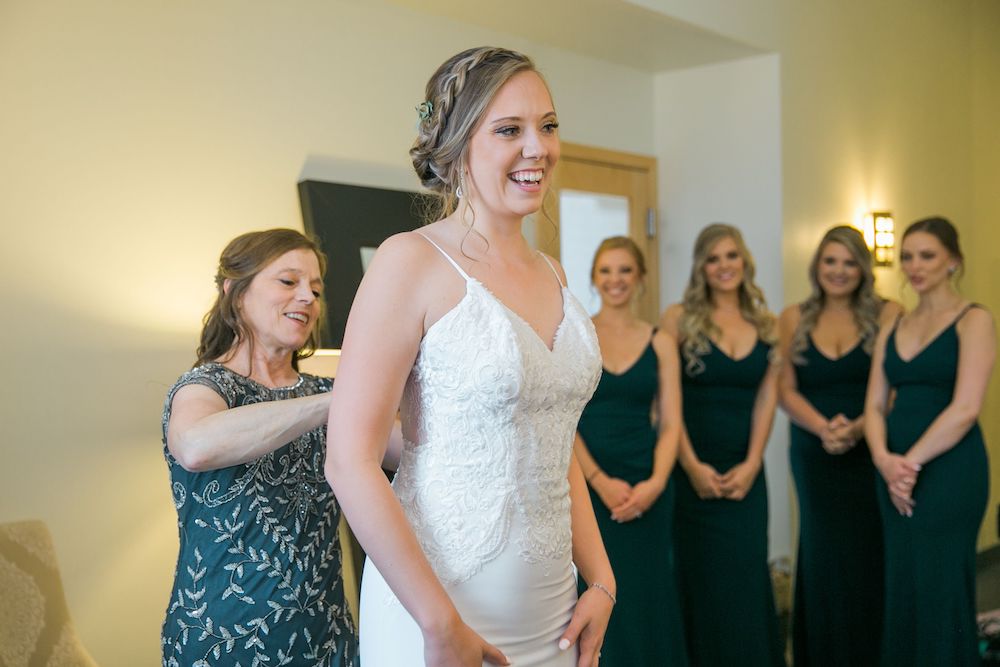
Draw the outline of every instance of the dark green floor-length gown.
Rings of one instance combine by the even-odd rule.
[[[677,497],[675,540],[682,609],[690,663],[695,667],[764,667],[785,666],[767,561],[768,549],[768,508],[766,482],[763,469],[743,501],[699,499],[685,473],[678,467],[675,474]],[[745,459],[749,444],[752,412],[757,392],[768,366],[769,346],[759,341],[750,354],[739,360],[731,359],[714,345],[701,359],[705,370],[692,376],[685,368],[682,378],[684,421],[697,458],[724,473]]]
[[[591,489],[591,500],[617,583],[618,602],[613,611],[602,650],[601,667],[683,667],[687,665],[676,588],[672,539],[673,529],[673,484],[669,484],[663,495],[640,518],[620,524],[611,519],[609,510]],[[588,450],[604,473],[633,484],[649,478],[653,468],[653,453],[657,438],[650,421],[651,407],[658,388],[658,367],[656,354],[651,343],[636,363],[622,374],[614,374],[604,370],[593,397],[584,410],[578,428]],[[581,580],[580,591],[586,590],[587,583]]]
[[[878,485],[885,539],[886,585],[885,627],[882,644],[882,667],[970,667],[979,665],[975,617],[975,557],[977,536],[988,498],[988,468],[983,438],[977,422],[950,450],[924,464],[912,495],[916,504],[911,518],[902,516],[892,506],[886,486],[881,480]],[[953,399],[959,352],[957,320],[907,362],[899,356],[895,342],[895,330],[890,333],[886,345],[884,368],[889,385],[897,391],[895,401],[887,420],[888,449],[893,453],[905,454]]]
[[[792,423],[791,428],[790,462],[797,493],[800,523],[793,620],[793,651],[795,667],[875,667],[878,663],[883,597],[883,563],[882,530],[875,481],[877,475],[864,440],[845,453],[833,456],[825,451],[818,437]],[[810,339],[802,355],[805,363],[794,366],[798,390],[827,420],[840,413],[853,420],[862,414],[871,358],[860,343],[836,360],[824,356]]]

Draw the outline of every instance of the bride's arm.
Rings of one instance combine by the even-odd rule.
[[[427,664],[480,667],[485,660],[495,664],[508,664],[498,649],[489,645],[464,624],[443,586],[435,575],[380,467],[407,377],[413,365],[423,333],[428,304],[434,296],[434,271],[430,269],[426,242],[411,235],[400,235],[387,240],[376,254],[357,292],[347,325],[328,426],[326,475],[359,542],[423,633]]]
[[[579,598],[570,623],[560,640],[560,648],[566,650],[574,644],[579,643],[578,667],[590,667],[597,662],[611,612],[617,596],[616,583],[597,523],[591,502],[586,480],[574,453],[571,457],[568,479],[570,488],[572,544],[572,556],[580,574],[590,588]],[[565,273],[558,262],[550,260],[565,286],[566,282]]]
[[[597,524],[583,474],[574,454],[571,460],[569,473],[573,559],[583,580],[590,586],[578,601],[571,621],[560,642],[560,647],[565,649],[579,640],[579,666],[590,667],[595,661],[595,656],[600,652],[608,622],[616,597],[616,583]]]

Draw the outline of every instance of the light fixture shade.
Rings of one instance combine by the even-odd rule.
[[[876,211],[871,213],[872,229],[872,252],[875,266],[892,266],[895,255],[895,235],[894,220],[890,211]]]

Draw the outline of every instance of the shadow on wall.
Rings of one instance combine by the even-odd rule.
[[[96,319],[76,307],[1,295],[6,312],[20,314],[4,327],[8,342],[0,409],[4,463],[0,473],[0,522],[38,517],[52,530],[70,610],[82,640],[99,664],[156,664],[159,653],[159,632],[168,598],[177,552],[177,528],[160,440],[160,418],[165,391],[193,362],[197,334],[172,334]]]

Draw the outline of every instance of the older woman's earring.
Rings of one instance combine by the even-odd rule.
[[[948,272],[949,276],[953,275],[957,270],[957,266],[953,265],[948,267]]]

